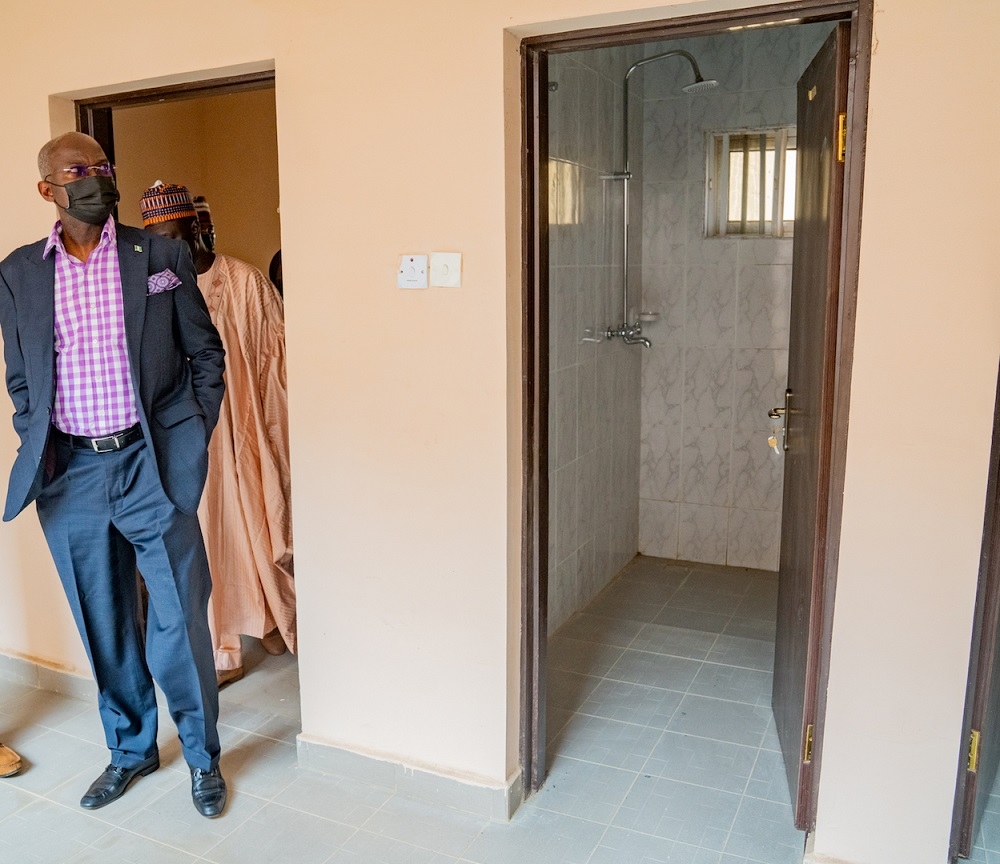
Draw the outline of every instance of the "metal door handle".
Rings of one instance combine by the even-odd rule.
[[[792,394],[791,389],[786,389],[785,394],[784,406],[772,408],[768,412],[768,417],[772,419],[786,419],[781,429],[782,435],[782,449],[786,452],[789,448],[787,433],[787,417],[790,413],[790,398]]]

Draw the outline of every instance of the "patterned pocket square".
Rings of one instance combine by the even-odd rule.
[[[147,283],[147,294],[152,295],[162,293],[173,289],[182,284],[180,279],[169,269],[164,270],[149,276]]]

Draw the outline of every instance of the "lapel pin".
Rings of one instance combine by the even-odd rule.
[[[138,253],[142,253],[142,246],[138,245],[134,245],[134,251]]]

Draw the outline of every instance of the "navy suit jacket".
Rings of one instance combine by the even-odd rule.
[[[117,237],[127,349],[140,423],[153,455],[164,491],[177,508],[186,513],[196,513],[207,475],[207,444],[217,421],[223,396],[224,349],[199,288],[190,252],[186,244],[118,224]],[[3,520],[8,522],[37,497],[45,483],[45,469],[55,391],[54,306],[55,252],[42,259],[47,239],[17,249],[0,263],[0,327],[3,337],[7,387],[14,405],[13,425],[21,441],[10,477]],[[148,295],[148,277],[169,268],[182,281],[178,288]]]

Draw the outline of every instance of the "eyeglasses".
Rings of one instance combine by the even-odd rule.
[[[78,180],[90,176],[97,176],[111,178],[115,177],[115,165],[108,163],[87,166],[85,165],[73,165],[65,167],[51,173],[54,174],[60,173],[70,177],[74,180]]]

